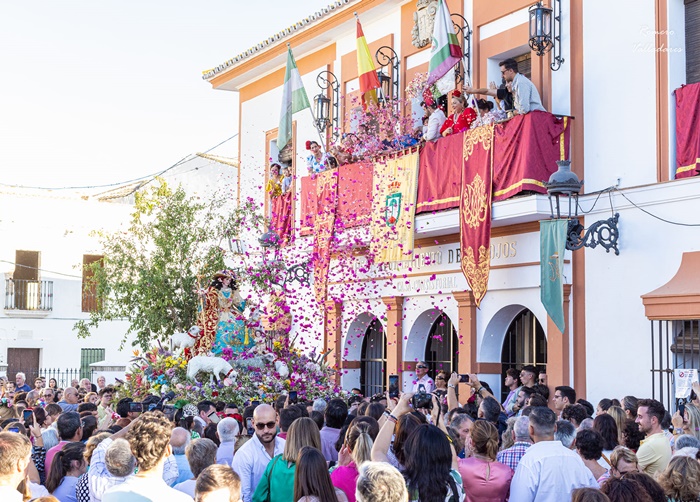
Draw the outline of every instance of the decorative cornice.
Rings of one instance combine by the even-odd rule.
[[[345,6],[358,0],[338,0],[284,29],[216,67],[202,72],[202,76],[203,80],[209,80],[249,58],[259,54],[267,49],[272,47],[287,37],[296,33],[318,22],[323,18],[332,15]]]

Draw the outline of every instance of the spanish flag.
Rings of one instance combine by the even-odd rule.
[[[363,106],[365,109],[368,104],[377,104],[377,96],[376,89],[380,88],[380,84],[376,70],[360,23],[359,18],[357,18],[357,56],[358,70],[360,90],[362,94]]]

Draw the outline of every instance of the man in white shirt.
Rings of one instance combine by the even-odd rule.
[[[231,466],[234,454],[235,444],[239,434],[239,427],[238,423],[234,418],[226,417],[217,424],[217,432],[220,442],[217,452],[216,459],[216,463]]]
[[[529,417],[529,433],[535,444],[529,447],[519,462],[511,483],[510,502],[559,502],[571,499],[571,493],[574,489],[585,487],[598,488],[598,483],[581,459],[579,455],[563,446],[561,442],[555,440],[554,435],[556,428],[556,414],[546,406],[532,407]]]
[[[285,440],[277,437],[277,415],[273,407],[264,403],[255,408],[253,416],[253,423],[255,430],[253,437],[242,446],[233,458],[232,467],[241,479],[241,497],[244,502],[250,502],[260,480],[268,464],[275,455],[282,454],[284,450]]]
[[[428,371],[429,367],[424,361],[418,361],[416,365],[415,375],[416,377],[412,390],[414,393],[419,391],[420,385],[423,385],[426,393],[432,393],[435,388],[435,384],[432,378],[428,375]]]
[[[191,497],[168,486],[163,479],[164,466],[172,451],[169,443],[171,435],[172,425],[161,412],[146,412],[134,421],[126,434],[126,438],[131,447],[132,453],[136,459],[138,468],[136,474],[128,478],[124,482],[113,487],[106,491],[102,497],[103,502],[154,502],[166,500],[170,502],[192,502]]]
[[[0,432],[0,499],[4,502],[21,502],[24,500],[17,487],[21,481],[25,479],[26,475],[26,471],[31,459],[31,444],[25,435],[12,432]]]
[[[511,58],[509,58],[499,63],[501,73],[506,82],[511,82],[514,101],[514,109],[516,114],[526,114],[532,111],[545,111],[538,91],[534,84],[526,77],[518,72],[518,62]]]

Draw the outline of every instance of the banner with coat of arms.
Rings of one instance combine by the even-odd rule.
[[[410,256],[413,250],[414,225],[419,158],[419,153],[415,151],[394,159],[389,159],[384,162],[375,164],[373,177],[374,185],[371,230],[372,234],[371,251],[376,262],[383,263],[403,260]]]
[[[464,161],[462,166],[460,208],[461,267],[473,294],[478,307],[487,290],[490,270],[490,241],[493,165],[493,151],[492,147],[494,126],[490,125],[475,128],[465,133],[464,137],[463,152]]]

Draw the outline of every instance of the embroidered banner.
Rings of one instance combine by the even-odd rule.
[[[568,225],[568,220],[564,219],[540,220],[540,252],[541,282],[541,300],[548,314],[562,334],[565,329],[565,320],[563,306],[563,273],[564,257]]]
[[[323,307],[327,294],[327,286],[328,272],[331,255],[331,243],[334,231],[338,200],[338,175],[337,170],[326,170],[316,175],[316,212],[314,226],[313,262],[314,268],[314,290],[316,299],[319,305]]]
[[[676,106],[676,179],[700,175],[700,83],[688,84],[675,90]]]
[[[371,230],[372,236],[370,248],[376,262],[381,263],[399,261],[411,255],[413,250],[414,224],[419,156],[418,151],[395,158],[389,159],[382,163],[375,163],[374,168],[374,185]]]
[[[287,245],[292,241],[294,236],[292,228],[292,192],[287,193],[276,197],[271,197],[271,228],[280,236],[282,246]]]
[[[493,149],[494,127],[489,125],[476,128],[466,132],[464,136],[463,151],[464,160],[461,181],[460,214],[461,264],[463,272],[471,289],[478,307],[487,290],[490,267],[490,241],[493,163]]]

